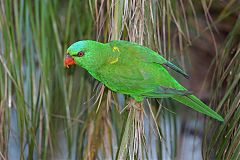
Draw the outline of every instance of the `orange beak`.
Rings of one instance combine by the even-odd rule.
[[[69,64],[70,65],[76,64],[76,63],[72,57],[68,54],[67,54],[64,60],[64,66],[68,68],[69,68]]]

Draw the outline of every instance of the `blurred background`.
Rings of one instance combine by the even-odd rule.
[[[240,2],[236,0],[97,0],[0,0],[0,159],[148,159],[177,160],[224,159],[240,159],[240,34]],[[121,39],[136,42],[146,46],[156,51],[170,61],[184,69],[190,75],[191,79],[185,79],[177,74],[171,73],[175,78],[224,117],[225,121],[221,123],[197,113],[186,107],[167,99],[146,99],[142,110],[126,107],[130,98],[112,92],[96,81],[84,70],[74,65],[69,69],[64,68],[63,61],[67,47],[77,40],[90,39],[105,42]]]

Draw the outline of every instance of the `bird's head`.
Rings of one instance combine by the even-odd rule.
[[[67,50],[67,54],[64,60],[64,64],[67,68],[70,65],[76,64],[88,70],[95,68],[99,65],[101,64],[101,55],[100,57],[101,52],[100,51],[103,45],[104,44],[95,41],[87,40],[82,40],[84,41],[80,41],[76,42],[70,46]]]

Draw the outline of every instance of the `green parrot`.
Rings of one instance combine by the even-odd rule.
[[[148,48],[138,44],[127,41],[118,40],[107,43],[102,43],[90,40],[82,40],[71,45],[67,50],[67,54],[64,60],[64,64],[67,68],[70,65],[77,64],[85,69],[96,79],[113,91],[124,94],[129,95],[137,101],[135,102],[142,102],[144,98],[171,98],[197,111],[207,115],[220,121],[225,121],[222,117],[205,104],[175,80],[169,73],[165,67],[168,67],[188,78],[188,75],[182,70],[175,65],[165,59],[156,52]]]

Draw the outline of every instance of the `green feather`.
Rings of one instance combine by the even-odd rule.
[[[68,48],[67,52],[74,60],[77,64],[84,68],[96,79],[100,81],[110,89],[116,92],[129,95],[134,98],[137,102],[141,102],[145,97],[150,98],[172,98],[188,106],[195,110],[223,122],[223,118],[202,102],[198,98],[194,96],[175,80],[164,67],[166,66],[172,69],[186,77],[189,77],[184,71],[165,59],[156,52],[146,47],[127,41],[113,41],[105,44],[94,41],[87,40],[85,41],[80,41],[75,43]],[[79,51],[84,52],[84,56],[80,57],[77,56]]]
[[[220,121],[224,121],[224,120],[221,116],[211,109],[205,104],[196,97],[193,95],[189,95],[191,96],[173,96],[172,99],[174,99],[197,111],[204,114],[216,119]]]
[[[166,66],[181,74],[186,78],[189,79],[190,78],[189,75],[175,65],[170,62],[163,63],[166,65]]]

